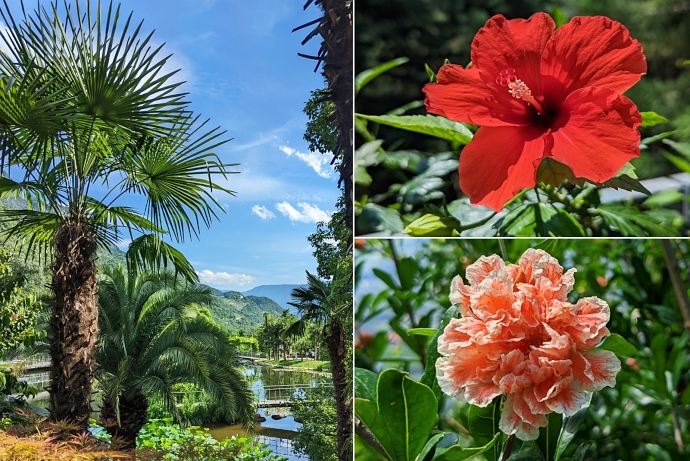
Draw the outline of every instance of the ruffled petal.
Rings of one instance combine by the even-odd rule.
[[[604,350],[595,350],[597,351],[575,352],[572,353],[571,358],[573,361],[573,369],[574,377],[583,390],[598,391],[606,387],[614,387],[616,382],[616,377],[621,369],[621,362],[613,352]]]
[[[451,282],[451,288],[449,298],[452,305],[457,305],[462,316],[467,317],[472,315],[472,312],[470,308],[470,297],[474,290],[469,286],[465,285],[461,276],[457,275]]]
[[[575,17],[568,23],[557,29],[554,35],[545,48],[541,66],[542,80],[542,88],[550,103],[558,104],[575,90],[589,86],[606,87],[621,94],[638,82],[647,70],[646,60],[638,41],[631,38],[626,27],[620,23],[603,16]]]
[[[539,437],[539,427],[524,421],[516,411],[517,406],[520,410],[527,406],[522,397],[521,393],[508,395],[501,416],[499,423],[499,429],[506,434],[515,434],[517,438],[524,441],[535,440]],[[539,423],[539,426],[545,426],[548,422],[544,415],[538,415],[534,420]],[[526,412],[520,411],[524,414],[529,413],[529,408]]]
[[[474,68],[464,69],[459,65],[444,65],[437,74],[437,83],[424,85],[423,91],[426,96],[425,103],[427,112],[444,116],[452,120],[483,126],[508,126],[525,125],[529,123],[531,118],[530,109],[523,103],[511,97],[505,90],[498,92],[485,84],[479,76],[478,70]]]
[[[606,326],[610,317],[610,308],[606,302],[596,297],[589,297],[578,300],[575,307],[577,322],[565,330],[575,342],[578,350],[586,350],[596,347],[603,338],[609,335],[609,331]]]
[[[556,160],[569,166],[576,177],[584,178],[597,183],[602,183],[611,178],[629,161],[639,156],[640,133],[637,129],[641,124],[641,117],[635,105],[627,98],[608,88],[587,87],[576,91],[569,95],[562,105],[559,113],[555,118],[552,125],[553,146],[552,157]]]
[[[553,411],[564,415],[565,416],[571,416],[578,412],[582,407],[586,405],[589,399],[585,392],[571,387],[565,387],[558,392],[559,393],[545,402],[548,408]]]
[[[484,205],[498,211],[522,189],[533,187],[536,183],[536,171],[547,150],[550,150],[551,140],[544,128],[536,125],[520,127],[482,127],[476,133],[472,141],[462,151],[459,168],[461,189],[471,198],[471,203]]]
[[[469,283],[474,286],[479,284],[488,277],[491,272],[503,269],[506,265],[499,255],[492,255],[490,256],[481,256],[473,263],[468,266],[466,270],[466,276]]]
[[[515,69],[515,76],[527,85],[536,99],[542,103],[541,93],[540,72],[542,54],[553,34],[555,27],[555,23],[547,13],[535,13],[528,19],[507,19],[501,15],[497,15],[488,20],[485,26],[478,31],[472,43],[471,54],[473,65],[477,67],[484,82],[497,92],[509,95],[508,88],[496,83],[496,79],[501,71],[510,68]],[[523,106],[527,107],[527,102],[519,101]]]

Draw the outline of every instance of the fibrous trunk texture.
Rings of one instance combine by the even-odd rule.
[[[348,375],[346,365],[346,354],[344,329],[342,324],[339,319],[333,318],[328,326],[326,330],[326,343],[328,348],[331,365],[331,371],[333,380],[335,397],[337,421],[337,440],[338,458],[342,461],[350,461],[352,457],[351,437],[352,429],[352,404],[351,397],[347,390]]]
[[[62,226],[58,231],[55,238],[55,258],[51,287],[53,295],[50,329],[52,336],[50,351],[52,363],[50,375],[51,382],[50,391],[51,418],[56,421],[68,421],[82,429],[87,428],[91,407],[91,397],[92,383],[95,366],[95,349],[98,329],[97,284],[97,274],[95,262],[96,242],[90,229],[83,223],[69,223]]]
[[[137,392],[131,395],[123,395],[119,397],[120,426],[117,422],[117,417],[114,403],[106,396],[103,397],[101,409],[101,423],[112,436],[119,439],[123,444],[122,449],[129,449],[135,448],[137,436],[142,427],[146,424],[147,420],[148,400],[143,394]]]

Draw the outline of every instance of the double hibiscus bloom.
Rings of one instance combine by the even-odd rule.
[[[570,417],[589,402],[588,392],[615,385],[615,378],[621,367],[620,361],[611,351],[593,349],[610,333],[606,326],[610,313],[606,302],[596,297],[582,298],[575,305],[568,302],[567,296],[574,286],[574,268],[564,273],[557,260],[541,250],[529,249],[516,264],[507,264],[497,255],[481,258],[466,269],[467,286],[459,275],[452,282],[450,297],[452,303],[459,306],[461,318],[451,320],[438,340],[438,351],[441,356],[436,363],[438,384],[445,393],[485,408],[498,395],[506,395],[499,426],[504,433],[516,435],[521,441],[538,439],[539,428],[548,425],[547,415],[553,411]]]
[[[640,80],[647,68],[641,45],[631,37],[624,25],[605,17],[576,17],[556,30],[554,21],[546,13],[536,13],[528,19],[508,20],[501,15],[493,16],[473,39],[470,64],[467,68],[449,63],[438,70],[437,83],[425,85],[427,111],[453,120],[482,126],[462,152],[459,169],[461,189],[470,196],[472,203],[485,205],[498,210],[522,189],[535,186],[538,167],[544,158],[549,157],[568,166],[576,177],[602,183],[616,175],[623,165],[639,154],[641,116],[635,105],[622,94]]]

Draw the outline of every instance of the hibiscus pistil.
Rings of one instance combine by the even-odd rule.
[[[534,98],[531,91],[527,85],[515,75],[515,69],[510,68],[500,71],[499,77],[497,77],[496,82],[503,86],[507,86],[510,94],[517,99],[523,100],[532,105],[537,111],[539,115],[544,115],[545,112],[540,104]]]

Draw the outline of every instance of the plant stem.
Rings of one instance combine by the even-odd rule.
[[[514,442],[515,436],[515,434],[511,434],[508,438],[505,447],[503,455],[501,459],[501,461],[507,461],[509,458],[512,451],[512,447]]]
[[[498,241],[501,253],[504,260],[505,261],[507,261],[508,258],[508,254],[504,239],[498,239]]]
[[[690,331],[690,302],[685,288],[681,279],[679,265],[670,241],[671,240],[660,240],[663,249],[664,257],[669,275],[671,279],[679,309],[680,309],[684,322],[684,326],[686,330]]]

